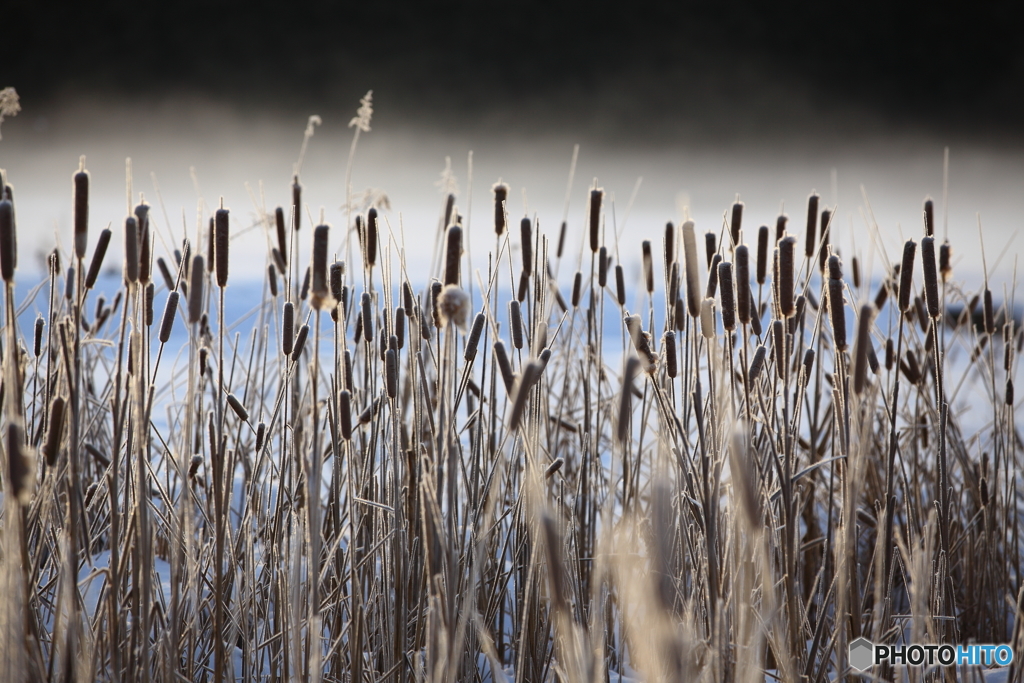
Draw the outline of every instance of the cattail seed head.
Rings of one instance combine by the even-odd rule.
[[[664,250],[664,265],[666,274],[670,271],[672,263],[676,260],[675,236],[676,232],[675,225],[671,222],[667,222],[665,227],[663,244]]]
[[[785,332],[782,320],[774,320],[772,324],[772,336],[777,374],[780,379],[785,379],[786,364],[785,339]]]
[[[698,258],[695,238],[694,225],[693,221],[685,221],[682,227],[682,232],[685,268],[687,307],[689,315],[693,318],[699,317],[701,303],[698,266]]]
[[[139,281],[138,226],[137,219],[133,216],[129,216],[125,222],[124,235],[125,239],[124,258],[124,265],[125,277],[129,283],[135,283]]]
[[[983,304],[983,314],[984,330],[988,335],[992,335],[995,331],[995,319],[993,301],[991,291],[987,286],[984,291]]]
[[[297,362],[301,356],[309,331],[309,324],[305,324],[300,328],[296,337],[294,347],[291,354],[291,359],[293,362]]]
[[[509,358],[503,342],[500,339],[495,341],[493,347],[495,358],[501,374],[503,382],[509,395],[511,395],[514,383],[514,376]]]
[[[53,468],[56,464],[60,449],[64,427],[64,419],[66,403],[63,397],[58,396],[52,401],[50,410],[47,436],[43,451],[47,466]]]
[[[756,349],[752,359],[748,375],[748,381],[752,383],[757,380],[763,368],[766,355],[766,348],[762,343]]]
[[[521,221],[521,239],[522,261],[523,266],[522,271],[526,276],[532,274],[533,256],[533,240],[531,223],[529,217],[524,217]]]
[[[709,269],[712,267],[714,255],[717,253],[716,240],[716,234],[710,231],[705,234],[705,246],[707,262]]]
[[[491,187],[494,194],[494,226],[496,234],[499,238],[506,231],[505,211],[505,203],[507,200],[509,187],[503,183],[497,183]]]
[[[271,295],[275,298],[278,296],[279,291],[278,290],[277,271],[274,264],[270,263],[267,268],[268,282]]]
[[[645,372],[653,373],[656,368],[657,362],[657,358],[652,349],[650,343],[650,335],[643,331],[641,319],[640,315],[625,315],[624,322],[637,354],[643,364]]]
[[[607,276],[609,263],[609,259],[606,246],[601,246],[599,250],[598,261],[598,283],[599,287],[604,288],[607,284]]]
[[[828,256],[828,248],[831,241],[831,226],[830,226],[832,214],[830,210],[826,209],[821,212],[821,229],[822,235],[821,244],[819,248],[819,272],[824,273]]]
[[[813,366],[816,353],[813,348],[807,348],[805,351],[802,365],[801,382],[805,387],[808,383],[813,370]]]
[[[716,333],[714,318],[714,299],[710,298],[705,298],[701,303],[700,322],[701,332],[704,337],[709,340],[714,338]]]
[[[724,329],[730,332],[736,329],[736,295],[733,280],[733,272],[732,263],[723,261],[718,266],[721,295],[720,294],[722,308],[721,312]],[[742,296],[742,300],[749,301],[746,296]]]
[[[840,351],[845,351],[847,347],[845,316],[843,293],[844,293],[844,285],[842,279],[834,279],[830,278],[828,284],[828,296],[830,317],[833,329],[833,338],[836,349]]]
[[[1005,404],[1008,406],[1013,407],[1014,403],[1014,387],[1012,378],[1007,378],[1006,382],[1005,393]]]
[[[626,300],[626,292],[624,278],[624,272],[622,266],[617,264],[615,267],[616,291],[616,299],[620,307],[625,306]]]
[[[346,389],[339,392],[339,412],[341,431],[342,437],[346,440],[350,440],[352,433],[351,392]]]
[[[857,256],[853,256],[851,260],[851,268],[854,288],[860,289],[861,280],[860,275],[859,261]]]
[[[296,232],[300,229],[300,225],[302,201],[301,199],[302,191],[302,186],[299,182],[298,175],[293,176],[292,193],[292,212],[293,228]]]
[[[465,329],[470,313],[471,302],[468,293],[457,285],[449,284],[443,288],[438,298],[438,307],[442,325],[450,322],[460,329]]]
[[[675,330],[681,332],[685,329],[686,306],[681,297],[676,299],[674,309],[674,316]]]
[[[415,296],[411,285],[408,281],[404,281],[402,285],[402,301],[406,316],[411,318],[415,312]]]
[[[41,315],[38,315],[34,324],[35,327],[34,332],[34,357],[39,358],[42,351],[42,341],[44,326],[44,320]]]
[[[378,247],[378,236],[379,232],[378,221],[378,213],[376,208],[372,207],[367,211],[366,224],[366,254],[365,256],[367,265],[372,269],[375,265]]]
[[[952,252],[952,248],[948,241],[946,241],[940,246],[939,255],[939,268],[943,283],[944,282],[948,282],[952,274],[951,260]]]
[[[266,442],[266,431],[267,427],[265,423],[261,421],[257,424],[256,435],[255,452],[260,453]]]
[[[909,310],[912,285],[912,277],[917,245],[913,240],[909,240],[905,243],[902,262],[900,268],[900,281],[898,293],[898,304],[900,312],[905,313]]]
[[[809,259],[814,256],[814,251],[817,246],[816,234],[818,213],[819,196],[815,193],[808,196],[807,213],[807,220],[805,248],[805,256]]]
[[[523,325],[520,302],[513,299],[509,304],[509,310],[510,326],[512,341],[514,348],[519,349],[523,349]]]
[[[479,343],[482,333],[485,321],[485,317],[483,313],[478,313],[475,318],[471,331],[467,339],[464,357],[467,362],[473,361],[476,356]]]
[[[242,422],[247,422],[249,417],[249,416],[247,411],[237,397],[231,393],[227,393],[227,401],[232,410]]]
[[[778,275],[777,290],[779,311],[782,317],[790,317],[795,313],[794,294],[795,260],[794,253],[797,240],[790,235],[779,241],[778,248]]]
[[[743,211],[744,206],[743,202],[737,201],[732,205],[731,222],[730,221],[732,244],[737,246],[740,242],[740,235]]]
[[[527,299],[529,292],[530,276],[527,272],[523,271],[520,276],[519,284],[516,298],[519,302],[523,302]]]
[[[895,346],[891,337],[886,340],[885,353],[885,367],[889,372],[893,369],[895,361]]]
[[[138,225],[138,246],[139,268],[139,280],[144,283],[148,283],[151,278],[151,253],[150,230],[149,212],[150,208],[148,204],[143,202],[135,207],[134,211]]]
[[[445,274],[444,285],[458,285],[460,277],[460,264],[462,252],[462,228],[456,224],[448,228],[447,237],[447,244]]]
[[[775,245],[785,236],[788,220],[788,215],[784,214],[780,214],[777,218],[776,224]]]
[[[877,311],[881,311],[887,301],[890,287],[890,281],[887,280],[883,280],[880,285],[878,292],[877,292],[874,300],[874,304]]]
[[[751,316],[750,310],[751,298],[748,294],[750,282],[749,259],[749,249],[744,243],[736,246],[734,254],[735,260],[737,313],[741,324],[749,324]]]
[[[294,307],[293,302],[284,302],[282,320],[282,352],[286,355],[290,355],[294,347]],[[192,309],[190,302],[190,318]]]
[[[756,280],[759,285],[764,285],[766,278],[767,257],[768,251],[769,228],[766,226],[760,226],[758,233],[758,245],[756,269]]]
[[[329,285],[327,259],[329,227],[326,223],[315,227],[313,233],[313,249],[311,270],[312,274],[312,294],[311,305],[319,310],[330,294]]]
[[[722,256],[716,252],[709,263],[708,276],[705,298],[713,298],[717,295],[719,266],[722,261]]]
[[[625,443],[629,437],[630,433],[629,427],[632,410],[632,396],[633,382],[639,370],[640,362],[635,356],[629,356],[623,373],[623,382],[620,397],[617,431],[617,437],[620,443]]]
[[[576,271],[574,278],[571,299],[572,307],[576,308],[578,307],[582,292],[582,274],[580,271]]]
[[[925,200],[923,209],[925,233],[926,236],[930,237],[934,237],[934,209],[933,202],[930,198]]]
[[[81,159],[80,168],[73,176],[74,234],[74,245],[76,257],[80,259],[84,259],[87,247],[88,235],[89,191],[89,173],[84,168],[84,155]]]
[[[169,294],[163,314],[158,338],[161,343],[166,343],[169,339],[171,333],[180,295],[177,290],[172,290]]]
[[[285,260],[278,248],[274,247],[271,251],[272,262],[274,263],[283,276],[289,271]]]
[[[227,209],[221,208],[216,211],[215,216],[215,229],[214,233],[217,283],[220,288],[226,287],[228,280],[228,272],[229,256],[228,252],[229,242],[229,213]]]
[[[651,242],[645,239],[642,243],[642,250],[643,258],[642,262],[646,288],[649,294],[653,294],[654,288],[654,283],[653,262],[651,250]]]
[[[390,399],[396,398],[398,394],[398,365],[397,352],[393,349],[388,349],[385,354],[384,362],[385,368],[385,382],[387,394]]]
[[[395,335],[398,350],[404,348],[404,344],[406,331],[406,316],[404,308],[398,307],[395,312],[394,318],[395,320]]]
[[[212,215],[209,219],[207,234],[207,257],[206,262],[211,274],[214,272],[215,266],[215,220]]]
[[[558,457],[546,468],[545,473],[545,480],[550,478],[559,471],[564,464],[564,458]]]
[[[867,370],[870,365],[869,355],[873,355],[873,351],[870,334],[872,321],[874,314],[874,307],[869,304],[861,305],[853,357],[854,392],[858,395],[862,394],[867,382]],[[874,363],[877,365],[877,358]]]
[[[68,267],[65,277],[65,289],[64,296],[68,301],[72,301],[74,296],[75,281],[76,271],[74,267]]]
[[[95,284],[100,272],[107,248],[108,248],[112,233],[109,229],[105,228],[100,234],[99,240],[93,254],[87,274],[85,285],[87,289],[91,289]]]
[[[372,342],[374,338],[374,325],[372,304],[371,295],[367,292],[363,292],[361,296],[361,318],[363,338],[366,342]]]
[[[193,258],[190,274],[188,312],[188,320],[190,324],[199,322],[202,315],[204,294],[204,260],[202,255],[197,254]],[[286,309],[291,304],[287,304]]]
[[[841,261],[837,255],[829,256],[827,263],[829,278],[839,280],[843,277]]]
[[[175,280],[172,276],[166,262],[162,257],[157,257],[157,263],[158,269],[163,277],[165,286],[169,290],[175,289]]]
[[[926,301],[930,318],[935,319],[939,317],[938,279],[936,269],[934,237],[928,236],[923,238],[921,244],[923,273]]]
[[[286,228],[284,211],[282,207],[275,208],[275,222],[278,250],[283,261],[287,264],[287,252],[288,238]]]
[[[590,246],[592,252],[597,252],[599,248],[600,237],[599,233],[600,227],[601,208],[604,193],[602,188],[595,188],[590,191],[589,220],[589,226]]]
[[[438,280],[432,280],[430,288],[430,298],[431,312],[434,326],[439,329],[442,325],[442,322],[440,318],[440,314],[438,306],[438,300],[443,287],[443,286]]]
[[[11,422],[8,426],[7,441],[8,477],[13,495],[21,505],[27,505],[30,501],[35,485],[35,466],[29,450],[25,445],[25,438],[23,428],[19,422]]]
[[[526,363],[522,375],[516,385],[512,411],[510,417],[510,427],[513,431],[518,428],[526,408],[527,399],[530,391],[540,378],[545,365],[538,359],[532,359]]]
[[[353,381],[353,361],[352,352],[346,348],[344,354],[344,359],[343,363],[344,367],[344,386],[349,392],[353,391],[354,382]]]
[[[677,377],[678,371],[678,363],[675,331],[669,330],[663,334],[663,352],[665,359],[666,374],[673,379]]]
[[[560,226],[559,237],[557,245],[556,256],[557,259],[561,259],[563,254],[565,241],[567,230],[567,221],[563,220]]]

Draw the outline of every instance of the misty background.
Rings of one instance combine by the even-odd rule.
[[[806,197],[813,188],[837,211],[833,240],[842,253],[864,250],[876,276],[904,238],[921,234],[921,201],[935,197],[940,238],[947,223],[959,273],[980,273],[979,215],[990,273],[1011,281],[1024,205],[1024,42],[1017,39],[1017,12],[1011,2],[994,2],[954,14],[920,2],[718,3],[373,2],[364,4],[225,2],[55,4],[14,0],[1,11],[5,34],[0,87],[16,86],[24,110],[1,128],[0,161],[16,190],[22,267],[32,267],[57,235],[69,245],[72,174],[82,153],[92,174],[91,243],[109,221],[117,237],[126,212],[125,157],[132,157],[134,190],[155,205],[159,255],[196,228],[223,195],[237,229],[232,271],[261,275],[266,249],[258,212],[288,203],[291,175],[309,114],[322,117],[301,169],[305,200],[314,219],[322,206],[340,253],[344,243],[345,170],[359,98],[373,89],[373,130],[361,137],[352,172],[353,193],[372,189],[388,194],[391,229],[403,236],[409,262],[425,276],[442,200],[438,180],[449,156],[461,213],[470,220],[470,255],[478,269],[493,241],[490,185],[501,178],[511,185],[510,215],[534,214],[553,239],[561,222],[573,144],[580,144],[579,162],[569,204],[569,273],[581,246],[585,192],[595,177],[615,201],[608,228],[629,235],[619,241],[620,260],[639,274],[640,239],[660,240],[662,226],[689,206],[700,231],[717,230],[737,193],[746,204],[745,239],[784,209],[791,216],[790,230],[802,238]],[[949,193],[943,197],[943,150],[950,147]]]

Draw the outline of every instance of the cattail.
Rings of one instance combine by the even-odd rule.
[[[256,435],[255,452],[259,453],[266,442],[266,431],[267,427],[265,423],[261,421],[257,424]]]
[[[776,235],[775,242],[776,244],[783,239],[785,235],[788,221],[788,215],[784,214],[780,214],[777,218],[776,227]]]
[[[619,412],[617,430],[617,437],[620,443],[625,443],[629,436],[630,432],[629,428],[630,418],[632,412],[631,401],[632,396],[633,382],[639,368],[640,360],[633,356],[629,356],[627,360],[623,375],[623,383],[620,397]]]
[[[381,361],[385,361],[385,355],[388,348],[388,342],[389,336],[385,328],[383,327],[379,330],[378,339],[378,354]],[[386,318],[385,323],[386,325]]]
[[[599,250],[598,261],[598,281],[599,287],[604,288],[607,284],[607,276],[609,263],[609,259],[606,246],[601,246]]]
[[[539,359],[534,359],[527,362],[516,386],[515,395],[512,411],[510,417],[510,428],[513,430],[517,429],[521,421],[522,416],[525,411],[527,398],[529,393],[532,388],[540,378],[544,367],[543,363]]]
[[[294,347],[291,354],[291,359],[293,362],[297,362],[301,356],[309,331],[309,324],[305,324],[300,328],[295,340]]]
[[[521,221],[522,259],[523,266],[522,271],[524,275],[528,275],[532,274],[533,256],[533,250],[532,229],[529,217],[524,217]]]
[[[1006,382],[1005,393],[1005,404],[1012,407],[1014,403],[1014,387],[1013,383],[1012,378],[1007,378]]]
[[[867,368],[872,365],[870,358],[873,354],[870,333],[874,310],[873,305],[865,304],[861,307],[858,322],[857,336],[855,341],[853,365],[854,387],[854,392],[858,395],[862,394],[866,385]],[[876,372],[877,362],[876,357],[872,370]]]
[[[615,268],[616,287],[617,301],[620,307],[625,306],[626,300],[626,292],[624,280],[624,272],[622,266],[617,264]]]
[[[37,318],[34,324],[34,357],[39,358],[42,351],[42,341],[44,326],[44,320],[40,314]]]
[[[929,317],[935,320],[939,315],[939,305],[934,240],[933,236],[923,237],[921,244],[923,272],[926,299]]]
[[[788,319],[788,329],[789,334],[794,334],[797,328],[803,321],[803,316],[806,304],[806,296],[802,294],[795,299],[795,312],[793,316]]]
[[[394,399],[398,394],[398,365],[397,352],[392,349],[388,349],[385,354],[384,364],[385,366],[385,381],[387,394],[390,399]]]
[[[663,245],[664,247],[664,265],[666,274],[670,271],[672,264],[676,259],[675,240],[676,229],[672,222],[667,222],[665,228]]]
[[[786,362],[785,341],[785,334],[782,320],[774,320],[772,324],[773,349],[775,354],[775,358],[777,374],[780,379],[785,379]]]
[[[511,334],[514,348],[519,349],[523,349],[523,325],[520,302],[514,300],[509,303],[509,311]]]
[[[329,287],[327,258],[329,227],[326,223],[315,227],[313,233],[312,276],[312,297],[311,304],[318,310],[330,292]]]
[[[943,283],[948,282],[952,274],[951,260],[952,252],[951,246],[947,240],[940,246],[939,255],[939,269]]]
[[[229,213],[227,209],[221,208],[215,212],[215,232],[214,230],[217,285],[222,288],[226,287],[228,279]]]
[[[716,242],[716,234],[710,231],[705,234],[705,242],[707,265],[710,269],[713,262],[713,256],[717,253]]]
[[[859,289],[861,281],[860,274],[859,261],[857,256],[853,256],[851,260],[851,267],[853,282],[855,288]]]
[[[680,284],[679,262],[674,262],[670,265],[668,289],[666,301],[669,305],[673,305],[675,301],[679,298]]]
[[[442,325],[438,304],[438,300],[443,286],[438,280],[434,280],[431,282],[430,297],[431,312],[434,326],[439,329]]]
[[[81,156],[80,169],[73,175],[74,235],[74,245],[76,257],[80,259],[84,259],[87,247],[88,235],[89,189],[89,173],[84,168],[85,157]]]
[[[1013,321],[1004,324],[1003,329],[1004,353],[1004,371],[1008,373],[1011,371],[1013,356]],[[36,358],[40,355],[37,349]],[[37,329],[39,324],[37,318]]]
[[[545,473],[545,480],[550,478],[559,471],[564,464],[564,458],[558,457],[546,468]]]
[[[628,315],[624,317],[624,321],[637,354],[643,363],[647,372],[653,372],[656,367],[657,359],[652,350],[650,344],[650,335],[643,331],[640,315]]]
[[[571,301],[573,309],[578,307],[582,291],[582,274],[580,271],[576,271],[574,278]]]
[[[732,205],[731,224],[730,223],[731,231],[732,243],[734,246],[740,244],[740,234],[743,211],[744,206],[743,202],[737,201]]]
[[[402,299],[404,311],[406,316],[411,318],[415,312],[415,298],[412,287],[408,281],[404,281],[402,285]]]
[[[872,343],[867,343],[867,357],[868,365],[873,374],[878,374],[880,368],[879,361]]]
[[[307,298],[309,292],[311,281],[311,268],[308,266],[306,267],[299,295],[300,300],[303,301]]]
[[[763,367],[766,355],[766,348],[762,343],[756,349],[752,359],[748,375],[748,381],[752,383],[758,379]]]
[[[344,354],[344,386],[349,392],[353,391],[353,361],[352,352],[346,347]]]
[[[282,352],[286,355],[290,355],[293,349],[294,339],[294,306],[292,302],[285,302],[283,307],[282,338]],[[195,322],[191,319],[193,309],[190,298],[190,322]]]
[[[758,245],[756,269],[756,280],[759,285],[764,285],[766,278],[766,274],[768,247],[769,230],[767,226],[760,226],[758,233]]]
[[[874,304],[877,311],[881,311],[887,301],[890,287],[890,281],[887,280],[883,280],[880,285],[878,292],[877,292],[874,300]]]
[[[922,378],[919,365],[917,361],[916,356],[913,351],[908,349],[905,356],[906,362],[900,360],[900,369],[906,378],[912,385],[918,385]]]
[[[197,254],[193,257],[190,275],[188,310],[188,321],[190,324],[198,322],[202,316],[204,288],[204,260],[202,255]],[[286,309],[291,304],[287,304]]]
[[[388,336],[387,345],[387,349],[393,350],[397,353],[400,349],[398,340],[397,335],[393,334]]]
[[[644,240],[642,243],[642,262],[646,288],[649,294],[653,294],[654,288],[654,281],[653,264],[650,241]]]
[[[786,236],[779,242],[777,255],[779,272],[776,286],[777,290],[779,311],[782,317],[790,317],[795,313],[794,296],[794,255],[796,239],[791,236]]]
[[[761,312],[757,310],[757,305],[753,297],[753,293],[748,290],[748,295],[750,303],[750,309],[752,313],[750,320],[751,330],[754,334],[754,335],[759,337],[762,333],[762,328],[760,316],[761,316]]]
[[[931,199],[926,199],[924,203],[924,207],[923,211],[924,215],[924,219],[925,235],[929,237],[934,237],[934,207]]]
[[[821,227],[822,235],[821,244],[819,250],[819,272],[824,273],[828,254],[828,246],[831,241],[830,223],[832,214],[830,210],[826,209],[821,212]]]
[[[684,331],[685,327],[686,307],[681,297],[676,299],[674,309],[674,319],[676,331]]]
[[[166,343],[170,336],[172,329],[179,298],[179,291],[173,290],[169,293],[161,323],[158,339],[162,343]]]
[[[211,216],[209,219],[207,234],[207,255],[206,262],[211,274],[214,272],[215,266],[215,236],[215,219]]]
[[[749,254],[748,247],[744,244],[740,244],[735,248],[736,294],[737,312],[740,324],[744,325],[749,324],[751,316],[750,312],[752,300],[749,291],[750,276],[749,269]]]
[[[366,342],[372,342],[374,337],[372,301],[371,296],[368,292],[363,292],[361,296],[361,318],[363,338]]]
[[[162,257],[158,257],[157,260],[158,269],[163,277],[166,288],[169,290],[175,289],[175,280],[172,276],[165,261]]]
[[[129,283],[137,283],[139,278],[138,237],[138,224],[137,219],[133,216],[129,216],[125,222],[124,234],[125,238],[124,260],[125,268],[125,276]]]
[[[68,273],[65,277],[65,298],[69,301],[75,298],[75,268],[73,267],[68,268]]]
[[[274,264],[270,263],[267,270],[269,286],[272,297],[276,298],[279,292],[278,291],[277,272]]]
[[[457,225],[454,225],[448,228],[445,274],[444,285],[459,285],[460,272],[460,263],[462,251],[462,228]]]
[[[594,187],[590,192],[589,224],[590,246],[592,252],[597,252],[599,248],[599,233],[601,208],[603,197],[603,189]]]
[[[811,347],[805,350],[803,359],[801,380],[803,385],[806,386],[812,373],[814,361],[816,353]]]
[[[509,187],[503,183],[496,183],[492,188],[494,195],[494,226],[496,234],[499,237],[504,234],[506,228],[505,213],[505,203],[507,199]]]
[[[441,325],[445,325],[450,322],[460,329],[465,329],[471,310],[471,301],[467,292],[457,285],[447,285],[442,290],[436,302],[439,313]]]
[[[714,300],[711,298],[705,298],[702,302],[700,316],[700,322],[701,332],[704,337],[709,340],[714,338],[716,333],[714,318]]]
[[[719,266],[722,261],[722,255],[715,253],[709,263],[708,276],[705,298],[713,298],[717,295]]]
[[[366,254],[365,256],[367,265],[371,268],[375,266],[378,244],[378,213],[376,208],[372,207],[367,211],[366,224],[366,244],[365,242]]]
[[[153,299],[157,293],[157,289],[151,283],[145,286],[145,326],[150,327],[153,323]]]
[[[885,366],[888,371],[892,371],[895,361],[895,346],[891,337],[886,340],[885,353]]]
[[[288,271],[287,265],[282,254],[276,246],[271,249],[271,254],[272,262],[282,274],[283,277]]]
[[[841,262],[838,256],[834,255],[829,257],[827,262],[829,277],[831,279],[841,280],[843,275]]]
[[[987,286],[984,291],[983,319],[985,332],[990,335],[994,333],[995,329],[995,320],[992,295],[991,291]]]
[[[47,466],[53,468],[56,464],[59,453],[64,427],[64,416],[66,404],[64,397],[57,396],[51,403],[49,421],[46,440],[44,445],[43,452]]]
[[[284,212],[282,207],[275,208],[275,223],[278,246],[278,250],[281,255],[283,261],[287,263],[287,249],[288,239],[286,229]]]
[[[34,486],[35,467],[34,463],[30,463],[30,458],[25,445],[25,438],[22,426],[16,422],[9,422],[8,427],[7,441],[8,475],[13,495],[22,506],[29,502]]]
[[[675,332],[671,330],[664,332],[663,339],[663,352],[665,356],[665,360],[666,374],[673,379],[677,377],[678,371],[678,364]]]
[[[350,440],[352,433],[351,395],[347,389],[339,392],[339,412],[341,431],[342,437],[346,440]]]
[[[723,261],[718,266],[722,308],[721,312],[724,330],[731,331],[735,330],[736,324],[736,296],[734,288],[733,277],[732,263]],[[741,299],[748,300],[745,296]]]
[[[448,193],[445,200],[444,221],[444,227],[446,228],[454,223],[456,223],[460,220],[457,215],[457,213],[454,222],[452,217],[455,209],[455,202],[456,196],[452,193]]]
[[[809,259],[813,257],[815,248],[817,247],[816,236],[819,196],[814,192],[808,197],[807,220],[805,251],[805,256]]]
[[[100,234],[99,240],[93,254],[87,274],[85,285],[86,289],[90,289],[94,286],[99,274],[111,237],[111,231],[105,228]]]
[[[300,229],[301,209],[302,204],[301,200],[302,186],[299,182],[298,175],[293,176],[292,193],[292,208],[293,228],[296,232]]]
[[[138,224],[138,232],[139,280],[144,283],[149,283],[151,276],[151,255],[149,209],[149,205],[144,202],[136,206],[134,211]]]
[[[228,392],[227,397],[227,402],[233,411],[241,421],[246,422],[248,421],[248,412],[234,394]]]
[[[830,318],[832,323],[834,344],[837,350],[841,351],[845,351],[847,347],[845,316],[843,293],[844,293],[844,285],[842,280],[830,278],[828,284],[829,306]]]
[[[906,313],[910,306],[910,299],[912,284],[912,276],[917,244],[912,240],[908,240],[905,244],[902,262],[900,268],[900,281],[898,293],[898,305],[901,312]]]
[[[503,343],[500,339],[495,341],[493,348],[497,364],[508,393],[511,394],[513,386],[514,377],[510,361]]]
[[[699,317],[701,301],[699,285],[699,275],[697,267],[698,261],[693,221],[685,221],[682,227],[683,247],[684,252],[687,305],[689,315],[693,318]]]
[[[523,302],[527,299],[529,292],[529,285],[530,275],[525,271],[521,273],[516,298],[519,302]]]
[[[566,234],[567,232],[567,221],[563,220],[560,225],[559,238],[557,243],[556,258],[561,259],[563,254]]]
[[[395,335],[398,350],[404,348],[406,324],[406,317],[405,310],[401,307],[396,308],[394,317],[395,321]]]
[[[483,313],[478,313],[475,318],[471,331],[467,339],[464,357],[467,362],[473,361],[477,354],[477,350],[482,333],[485,321],[485,317]]]

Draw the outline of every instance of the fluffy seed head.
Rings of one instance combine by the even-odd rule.
[[[705,298],[701,303],[700,320],[701,332],[704,337],[709,340],[714,338],[716,333],[714,318],[714,299],[710,298]]]
[[[460,286],[451,284],[444,287],[439,295],[437,304],[442,324],[450,322],[461,329],[465,329],[467,321],[471,312],[470,309],[471,303],[469,295]]]
[[[690,221],[685,221],[682,227],[683,248],[684,252],[687,306],[689,315],[693,318],[699,317],[701,303],[698,266],[698,258],[694,228],[694,223]]]
[[[312,295],[311,304],[318,310],[330,294],[328,276],[327,257],[329,229],[329,225],[323,224],[315,227],[313,233],[313,247],[311,271],[312,285]]]

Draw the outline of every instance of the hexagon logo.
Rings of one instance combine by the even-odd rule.
[[[858,671],[865,671],[871,667],[873,663],[873,644],[864,637],[860,637],[849,644],[849,663],[852,668]]]

